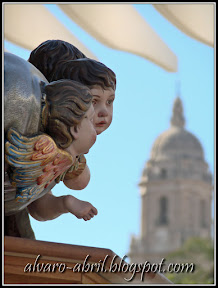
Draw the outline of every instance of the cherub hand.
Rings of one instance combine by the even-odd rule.
[[[80,200],[76,198],[71,195],[68,195],[64,197],[64,205],[67,210],[74,215],[79,219],[83,218],[85,221],[89,220],[95,216],[98,212],[96,208],[90,203],[85,201]]]

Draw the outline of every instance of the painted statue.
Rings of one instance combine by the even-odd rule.
[[[62,180],[67,187],[76,190],[85,188],[88,184],[90,177],[90,172],[83,154],[89,151],[83,151],[88,136],[87,133],[79,133],[80,137],[72,142],[78,149],[72,148],[71,154],[68,145],[72,141],[71,136],[62,135],[51,127],[59,127],[61,132],[65,130],[56,119],[57,111],[52,117],[48,110],[48,100],[57,104],[56,107],[60,108],[60,103],[65,102],[67,95],[61,102],[55,102],[58,96],[53,92],[57,89],[52,89],[52,85],[59,83],[61,79],[71,79],[71,83],[81,85],[90,91],[94,108],[93,112],[87,111],[88,115],[83,118],[89,120],[81,131],[92,130],[87,124],[93,122],[96,133],[100,134],[111,125],[113,110],[113,102],[115,97],[116,79],[115,74],[102,63],[86,58],[75,46],[60,40],[48,40],[33,50],[28,61],[34,65],[28,63],[20,58],[6,53],[5,68],[5,133],[7,141],[6,147],[5,208],[6,215],[20,211],[15,214],[15,221],[21,237],[35,238],[27,234],[21,222],[30,227],[27,211],[36,219],[42,221],[54,219],[64,213],[70,212],[78,218],[89,220],[97,213],[97,209],[89,203],[78,199],[71,195],[55,197],[51,191],[55,184]],[[44,165],[34,166],[35,163],[28,163],[25,171],[19,171],[20,168],[13,164],[15,154],[22,151],[22,147],[27,145],[30,149],[27,153],[35,155],[33,159],[37,162],[37,157],[42,157]],[[51,164],[47,164],[42,149],[56,151],[47,158],[58,164],[57,156],[62,158],[62,166],[66,168],[63,172],[60,163],[54,169],[56,174],[52,173],[52,177],[48,177],[51,172]],[[21,90],[16,98],[22,98],[24,105],[13,103],[14,107],[7,104],[11,102],[9,95],[13,98],[12,87],[17,85]],[[23,182],[23,172],[29,184],[32,180],[32,174],[37,180],[37,184],[29,185],[28,188],[24,187],[14,188],[11,183],[18,187],[15,181]],[[32,173],[29,165],[33,165],[40,174]],[[64,153],[76,155],[74,161],[69,157]],[[7,216],[7,228],[11,223],[11,216]],[[93,146],[94,138],[94,132],[89,142]],[[25,91],[25,82],[32,83]],[[15,72],[17,67],[26,66],[19,71]],[[41,175],[42,166],[47,174]],[[27,160],[24,155],[21,166]],[[59,112],[61,118],[64,114],[64,110]],[[16,208],[12,208],[13,204],[16,198]],[[76,132],[72,127],[70,135]],[[17,114],[15,107],[20,106]],[[15,198],[11,195],[14,189]],[[42,192],[38,192],[40,184]],[[18,73],[19,77],[11,76]],[[76,104],[70,104],[71,109]],[[61,80],[62,85],[66,82]],[[39,130],[42,135],[38,135]],[[16,78],[17,82],[12,81]]]
[[[26,61],[10,53],[5,53],[5,76],[4,90],[5,109],[4,113],[5,135],[5,202],[4,208],[6,217],[21,211],[35,201],[50,191],[53,186],[65,175],[74,174],[81,154],[87,153],[95,142],[96,138],[96,133],[93,123],[94,109],[92,103],[92,97],[90,89],[84,85],[78,82],[70,80],[61,80],[48,83],[41,73],[32,65]],[[72,197],[65,197],[64,199],[60,197],[54,208],[56,214],[70,212],[74,214],[83,211],[83,216],[88,218],[97,214],[97,210],[90,203],[83,201],[78,208],[77,201],[72,201]],[[69,185],[73,180],[69,178]],[[63,211],[59,211],[60,206]]]
[[[93,122],[97,135],[99,135],[109,127],[112,121],[113,111],[113,103],[115,98],[116,80],[116,76],[112,70],[102,63],[91,59],[89,59],[74,46],[67,42],[60,40],[48,40],[39,45],[37,48],[32,51],[28,60],[33,65],[42,72],[49,82],[60,79],[69,79],[77,81],[89,87],[93,95],[93,104],[95,112]],[[65,177],[65,183],[70,188],[76,190],[85,188],[88,184],[90,179],[90,172],[87,163],[85,163],[85,157],[83,157],[84,161],[84,169],[78,177],[74,177],[74,182],[68,185],[67,177]],[[45,195],[51,202],[53,199],[51,193]],[[35,202],[35,207],[37,202]]]

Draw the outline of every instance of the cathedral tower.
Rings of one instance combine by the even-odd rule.
[[[140,183],[139,183],[141,199],[141,224],[140,235],[137,237],[133,236],[131,240],[130,251],[129,255],[131,262],[138,263],[142,263],[146,260],[151,262],[158,263],[170,252],[180,248],[186,239],[195,236],[208,238],[211,237],[211,212],[212,190],[212,176],[204,159],[204,153],[200,142],[194,135],[185,129],[185,120],[183,112],[183,107],[181,99],[177,97],[174,103],[170,128],[161,134],[154,143],[151,152],[150,157],[145,166]]]

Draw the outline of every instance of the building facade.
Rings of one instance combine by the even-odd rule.
[[[212,176],[205,160],[202,145],[196,137],[185,129],[185,121],[183,113],[183,107],[181,99],[177,97],[174,102],[170,128],[159,136],[154,143],[151,151],[150,158],[147,162],[143,171],[141,180],[139,184],[141,199],[141,227],[139,236],[132,236],[131,241],[129,255],[131,262],[138,263],[148,261],[155,263],[159,263],[161,259],[165,257],[167,253],[171,252],[181,247],[185,240],[191,237],[196,236],[206,238],[211,237],[211,214],[212,192]]]

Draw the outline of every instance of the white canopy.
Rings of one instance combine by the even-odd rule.
[[[15,44],[30,50],[32,50],[46,40],[59,39],[66,41],[76,46],[80,50],[88,57],[97,60],[97,57],[87,48],[60,22],[41,4],[4,4],[4,35],[5,39]]]
[[[173,72],[177,72],[177,58],[176,56],[157,34],[141,16],[131,4],[109,4],[59,4],[58,6],[74,21],[85,30],[98,40],[109,47],[123,51],[126,51],[141,56],[160,66],[168,71]]]
[[[181,4],[179,3],[174,5],[172,4],[153,4],[154,7],[168,20],[187,35],[210,46],[214,46],[214,4],[210,3],[205,3],[197,4],[199,3],[192,4],[186,3],[188,4]]]

